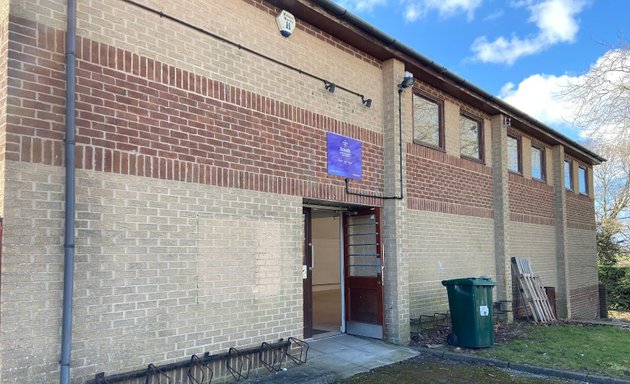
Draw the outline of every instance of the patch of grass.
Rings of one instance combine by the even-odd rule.
[[[441,361],[439,362],[418,358],[404,362],[376,369],[366,373],[360,374],[339,382],[337,384],[388,384],[449,383],[473,383],[496,384],[559,384],[566,383],[566,381],[535,377],[528,375],[521,375],[491,367]]]
[[[564,325],[534,326],[528,334],[499,346],[478,352],[479,355],[496,358],[513,362],[537,365],[630,379],[630,330],[606,326]]]

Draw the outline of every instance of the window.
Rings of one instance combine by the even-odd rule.
[[[414,141],[434,147],[443,149],[443,139],[442,104],[439,102],[417,94],[413,94],[413,107]]]
[[[508,135],[507,139],[508,161],[508,170],[517,173],[521,173],[521,151],[520,138]]]
[[[585,167],[580,165],[578,169],[578,181],[579,193],[587,196],[588,192],[587,171]]]
[[[565,188],[568,190],[573,190],[573,180],[571,162],[570,160],[565,160],[564,163],[564,178]]]
[[[532,173],[532,178],[539,180],[544,181],[546,177],[545,168],[545,154],[544,147],[536,145],[532,145],[531,149]]]
[[[460,121],[461,143],[460,152],[462,156],[480,160],[483,160],[482,126],[480,121],[460,114]]]

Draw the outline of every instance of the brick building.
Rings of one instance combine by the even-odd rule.
[[[441,279],[485,275],[496,279],[495,300],[512,300],[510,257],[527,257],[546,284],[555,288],[561,317],[596,318],[598,308],[592,167],[604,159],[456,76],[326,0],[184,0],[79,0],[76,21],[76,234],[71,367],[73,382],[84,382],[98,372],[117,373],[184,359],[201,352],[215,353],[293,336],[304,338],[326,329],[366,335],[402,344],[409,340],[409,319],[448,308]],[[64,270],[66,55],[66,0],[11,0],[0,3],[0,216],[2,220],[0,354],[0,382],[53,382],[58,377]],[[275,18],[283,9],[296,16],[295,30],[288,38],[281,35]],[[336,143],[362,155],[334,173],[328,163],[342,155]],[[412,74],[415,82],[403,84],[406,71]]]

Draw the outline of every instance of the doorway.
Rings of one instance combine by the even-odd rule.
[[[311,208],[310,222],[310,261],[309,268],[312,273],[311,278],[312,306],[312,337],[341,333],[345,331],[343,321],[343,291],[342,287],[343,281],[342,232],[343,208]]]
[[[304,254],[303,261],[304,315],[304,337],[308,338],[339,333],[346,333],[377,338],[382,338],[383,333],[382,250],[380,236],[380,209],[374,208],[325,207],[309,206],[304,208]]]

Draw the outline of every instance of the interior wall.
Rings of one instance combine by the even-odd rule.
[[[313,291],[322,291],[336,289],[340,289],[340,219],[337,213],[337,216],[331,217],[313,217],[312,222],[312,234],[314,263],[313,272]]]

